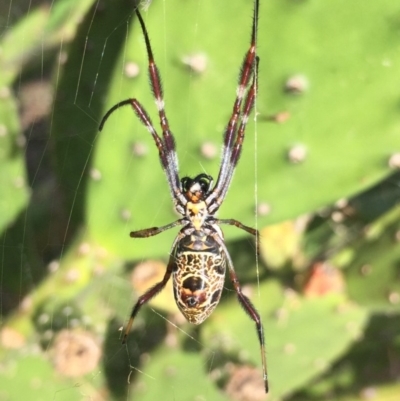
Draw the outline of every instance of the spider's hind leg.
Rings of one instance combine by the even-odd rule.
[[[243,294],[236,272],[235,272],[232,260],[224,243],[217,233],[212,237],[216,238],[215,239],[221,247],[226,257],[228,267],[231,281],[233,285],[235,291],[237,295],[238,300],[241,305],[250,318],[254,321],[260,346],[261,359],[262,363],[263,377],[265,388],[266,393],[268,393],[269,389],[267,370],[265,347],[264,332],[262,322],[259,314],[248,297]]]
[[[148,290],[142,295],[139,298],[133,308],[127,325],[125,329],[123,337],[122,344],[125,344],[133,323],[134,319],[142,306],[148,302],[162,290],[165,286],[169,280],[173,270],[174,266],[173,262],[173,258],[171,257],[169,262],[163,279]]]
[[[124,332],[122,343],[125,344],[133,323],[134,319],[142,306],[148,302],[162,290],[168,282],[175,267],[175,261],[174,250],[177,244],[182,238],[185,234],[179,233],[175,239],[172,246],[172,250],[167,267],[165,274],[162,280],[149,289],[142,295],[138,299],[132,310],[129,320]],[[158,228],[157,227],[134,232],[132,232],[130,236],[134,236],[135,233],[137,237],[148,237],[152,235],[156,235],[161,232],[173,227],[179,224],[183,224],[181,220],[178,220],[168,225]]]

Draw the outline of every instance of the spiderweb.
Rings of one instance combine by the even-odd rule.
[[[147,283],[149,271],[157,277],[176,233],[171,233],[135,248],[127,234],[132,229],[163,224],[176,218],[154,146],[129,110],[110,121],[110,131],[99,135],[96,129],[106,104],[132,96],[132,90],[126,87],[126,81],[144,73],[146,62],[141,40],[131,34],[132,6],[86,1],[74,6],[68,1],[53,2],[12,0],[7,4],[1,4],[0,39],[14,41],[18,57],[6,54],[13,63],[15,78],[8,81],[9,95],[18,103],[20,128],[14,130],[17,156],[26,167],[26,200],[15,212],[2,236],[0,276],[2,291],[0,299],[3,327],[1,336],[4,353],[4,369],[13,384],[1,386],[4,399],[107,399],[104,393],[127,400],[140,396],[143,400],[153,386],[170,399],[182,399],[192,373],[199,374],[197,400],[225,398],[214,389],[216,383],[225,381],[224,360],[230,351],[236,355],[233,360],[248,360],[228,341],[224,355],[216,353],[217,346],[205,339],[214,338],[184,324],[173,306],[172,288],[168,288],[139,315],[132,339],[127,346],[121,346],[118,330],[128,315],[134,299]],[[230,22],[236,11],[230,9],[225,17],[217,9],[213,17],[203,18],[215,6],[198,1],[183,7],[191,21],[183,21],[178,10],[167,1],[150,6],[150,14],[144,14],[164,84],[166,107],[176,136],[182,176],[204,171],[216,178],[223,130],[231,110],[241,58],[247,48],[250,18],[236,18],[245,24],[239,33],[232,25],[232,43],[226,43],[218,29],[209,32],[210,24],[218,28],[218,21]],[[256,124],[251,124],[246,133],[249,140],[239,166],[238,183],[232,186],[232,203],[239,192],[241,180],[251,179],[257,205],[257,156],[252,167],[246,159],[257,150]],[[147,83],[138,85],[135,91],[153,116],[155,108]],[[145,263],[155,252],[157,260],[152,259],[139,278],[129,274],[132,264],[128,260]],[[254,245],[247,240],[243,242],[227,229],[227,239],[232,238],[254,258]],[[238,305],[231,306],[232,290],[228,285],[222,300],[233,313],[243,313]],[[184,24],[183,50],[174,44],[181,32],[176,28]],[[129,156],[113,159],[121,146],[130,147]],[[110,195],[103,199],[101,185],[108,180],[116,180],[107,190]],[[226,74],[210,80],[217,62]],[[241,218],[224,206],[221,211],[226,217]],[[156,23],[152,22],[151,8],[158,6]],[[138,211],[145,206],[152,209],[142,217]],[[224,113],[211,113],[216,103]],[[230,50],[236,41],[238,49],[232,57]],[[247,4],[247,16],[251,15],[251,4]],[[222,61],[216,61],[214,55],[219,53]],[[173,380],[165,389],[166,378]],[[110,81],[117,82],[109,92]],[[119,227],[113,227],[116,215]]]

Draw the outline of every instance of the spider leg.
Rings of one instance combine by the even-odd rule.
[[[260,58],[256,57],[255,71],[253,77],[253,82],[246,96],[246,97],[242,112],[241,121],[237,133],[235,142],[232,149],[230,160],[227,167],[228,171],[226,175],[225,181],[222,186],[221,191],[219,198],[224,199],[229,188],[232,177],[237,164],[241,154],[243,142],[244,141],[245,131],[249,116],[254,105],[255,99],[256,97],[257,85],[258,67],[259,59]],[[218,207],[222,204],[220,203]]]
[[[134,319],[142,306],[148,302],[162,290],[165,286],[169,280],[173,270],[174,265],[173,261],[173,257],[171,256],[163,279],[148,290],[142,295],[139,298],[133,308],[127,325],[125,329],[122,344],[125,344],[133,323]]]
[[[260,346],[261,359],[262,363],[263,377],[265,388],[267,394],[269,390],[267,371],[265,347],[264,332],[263,327],[260,316],[248,297],[243,294],[237,275],[234,269],[233,262],[223,241],[218,234],[219,233],[214,233],[213,237],[218,243],[221,247],[226,257],[231,281],[233,285],[235,291],[237,295],[238,300],[241,305],[250,318],[254,321]]]
[[[144,36],[148,58],[148,70],[150,79],[150,83],[152,91],[158,111],[161,126],[163,135],[163,143],[168,163],[166,170],[169,176],[169,180],[174,189],[175,195],[179,195],[179,197],[184,204],[186,204],[186,200],[180,190],[180,186],[178,173],[179,169],[174,136],[170,130],[169,125],[164,106],[163,92],[159,70],[155,62],[147,30],[143,19],[137,8],[136,13]]]
[[[209,206],[209,212],[214,214],[220,207],[225,197],[230,185],[234,171],[239,160],[245,135],[245,130],[247,125],[248,119],[254,105],[257,88],[257,74],[259,58],[256,57],[252,84],[251,85],[246,95],[244,104],[243,106],[240,124],[236,134],[235,140],[230,148],[230,152],[226,159],[223,157],[219,176],[216,184],[210,195],[207,197],[206,202]]]
[[[162,140],[157,133],[147,112],[137,99],[132,98],[119,102],[106,112],[100,124],[99,129],[101,131],[110,115],[119,108],[128,105],[130,105],[141,122],[147,129],[151,135],[159,151],[159,156],[163,169],[165,173],[171,190],[172,196],[177,198],[181,201],[185,202],[185,199],[180,190],[179,183],[177,184],[174,174],[174,170],[171,167],[171,163],[170,158],[165,148]]]
[[[139,297],[131,312],[130,318],[126,327],[124,333],[122,344],[125,344],[133,323],[134,319],[142,306],[148,302],[162,290],[165,286],[169,280],[174,269],[175,265],[175,261],[174,252],[171,252],[168,264],[163,279],[145,292],[144,294]],[[175,239],[171,248],[173,250],[178,242],[179,242],[185,234],[179,233]],[[179,220],[171,224],[160,228],[168,229],[172,227],[181,221]],[[155,234],[151,234],[147,236],[153,235],[157,235]]]
[[[130,232],[130,237],[135,238],[146,238],[157,235],[167,230],[177,226],[179,225],[183,225],[186,221],[186,219],[180,219],[176,221],[167,225],[159,227],[153,227],[141,230],[135,231]]]
[[[159,151],[159,156],[163,167],[165,170],[168,166],[168,160],[163,147],[163,143],[156,131],[148,114],[144,108],[137,99],[127,99],[120,102],[115,105],[110,109],[107,112],[104,116],[100,124],[99,129],[101,131],[110,115],[117,109],[126,105],[130,105],[134,110],[139,119],[146,127],[153,138],[157,147]]]
[[[182,193],[180,186],[178,162],[175,145],[175,140],[170,130],[164,107],[163,93],[159,71],[155,63],[146,27],[142,17],[137,9],[136,12],[144,36],[148,58],[148,66],[151,88],[157,107],[163,134],[161,138],[156,131],[147,112],[137,99],[127,99],[118,103],[109,109],[101,121],[99,128],[100,132],[103,128],[105,123],[111,114],[117,109],[126,105],[131,105],[142,124],[146,126],[153,138],[159,151],[160,160],[168,181],[172,196],[176,201],[175,207],[180,214],[182,207],[188,202]]]
[[[206,203],[210,206],[209,211],[212,213],[216,212],[222,203],[230,184],[232,178],[233,172],[239,158],[244,137],[244,132],[250,112],[254,104],[256,89],[256,81],[258,58],[256,55],[256,42],[259,1],[256,0],[254,9],[252,31],[250,47],[245,56],[242,64],[236,98],[234,102],[233,110],[229,121],[224,133],[223,150],[218,178],[215,186],[212,192],[207,198]],[[238,123],[240,119],[241,122],[240,127],[242,127],[243,131],[239,140]],[[252,82],[250,89],[247,89],[250,82]],[[243,99],[245,100],[243,108],[242,107]]]
[[[243,224],[237,220],[233,219],[216,219],[212,222],[219,225],[220,224],[225,224],[232,225],[241,229],[255,236],[256,238],[256,248],[257,254],[259,254],[260,244],[259,245],[260,239],[260,235],[259,231],[251,227],[247,226]]]

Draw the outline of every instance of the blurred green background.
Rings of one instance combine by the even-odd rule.
[[[240,307],[228,279],[221,303],[211,317],[199,327],[189,326],[176,309],[170,285],[140,312],[126,346],[121,345],[121,329],[137,297],[162,277],[176,230],[145,240],[129,238],[129,231],[166,224],[177,219],[152,139],[128,106],[112,114],[100,135],[97,127],[106,110],[121,100],[135,96],[145,106],[158,130],[156,107],[149,88],[144,42],[130,1],[59,0],[55,2],[14,0],[0,6],[0,230],[1,329],[0,334],[0,400],[264,400],[258,341],[253,323]],[[261,230],[261,255],[256,258],[253,240],[234,227],[224,228],[227,245],[243,287],[259,311],[264,323],[271,391],[267,400],[395,401],[400,397],[400,3],[389,0],[374,2],[335,0],[261,0],[258,36],[260,61],[256,124],[251,117],[241,159],[219,218],[233,218]],[[232,109],[240,65],[249,43],[253,0],[218,1],[155,0],[143,14],[164,85],[166,109],[177,143],[181,175],[209,174],[217,178],[223,131]]]

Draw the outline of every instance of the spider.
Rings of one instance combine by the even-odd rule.
[[[170,129],[165,110],[160,75],[154,59],[149,37],[144,21],[139,11],[135,10],[144,37],[148,59],[148,68],[151,88],[158,111],[163,136],[158,135],[147,112],[135,97],[120,102],[112,107],[104,116],[99,127],[100,131],[111,114],[120,107],[130,104],[139,119],[151,135],[158,149],[160,161],[169,185],[175,209],[183,217],[165,226],[149,228],[129,233],[132,238],[145,238],[157,235],[176,226],[183,226],[174,240],[168,264],[163,279],[140,296],[133,308],[122,340],[125,344],[134,319],[141,307],[161,291],[172,276],[173,280],[174,296],[178,307],[187,320],[194,324],[201,324],[212,312],[219,302],[223,288],[226,265],[239,302],[255,324],[260,346],[265,391],[268,392],[268,385],[263,327],[260,317],[250,300],[243,293],[230,256],[228,252],[220,225],[226,224],[235,226],[255,236],[258,250],[259,235],[258,231],[241,223],[234,219],[217,219],[216,214],[225,198],[241,153],[247,123],[255,101],[257,86],[257,75],[259,58],[256,54],[256,40],[259,0],[255,0],[250,45],[243,60],[239,76],[239,82],[231,116],[223,134],[223,148],[218,177],[214,186],[212,176],[202,173],[193,178],[187,177],[180,178],[174,137]]]

